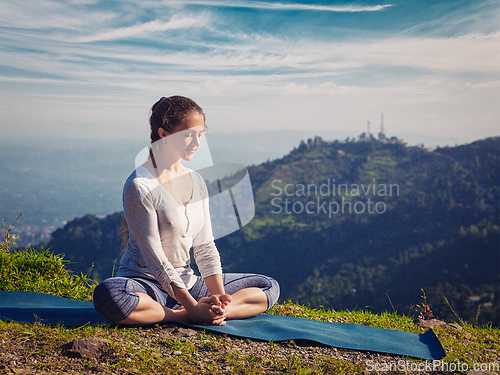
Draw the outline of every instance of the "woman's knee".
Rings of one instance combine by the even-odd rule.
[[[278,300],[280,293],[279,283],[274,279],[265,275],[255,274],[225,274],[224,277],[226,291],[228,294],[232,294],[238,290],[250,287],[256,287],[261,289],[267,297],[268,301],[268,309],[270,309]]]
[[[268,310],[278,301],[280,294],[280,288],[279,283],[273,278],[269,278],[271,277],[264,276],[268,281],[271,285],[267,288],[263,290],[267,297],[268,301]]]
[[[124,320],[137,306],[139,302],[139,296],[133,292],[128,284],[134,281],[130,279],[121,277],[114,277],[105,280],[96,287],[93,294],[93,301],[96,311],[112,322],[116,322]]]

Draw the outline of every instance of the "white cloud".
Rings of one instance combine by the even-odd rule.
[[[63,80],[52,79],[44,78],[38,78],[16,77],[12,77],[0,75],[0,81],[14,83],[21,83],[42,84],[42,85],[49,84],[68,84],[68,83],[72,84],[76,83],[74,81],[70,82]]]
[[[475,90],[484,89],[488,89],[492,88],[496,89],[500,89],[500,80],[496,80],[492,81],[484,82],[468,86],[472,89]],[[498,92],[497,95],[497,99],[500,99],[500,92]],[[469,84],[471,83],[469,82],[468,82]]]
[[[30,75],[40,79],[47,75],[56,80],[80,82],[84,81],[114,86],[139,82],[141,87],[148,80],[173,80],[190,82],[217,81],[223,78],[242,80],[247,76],[253,76],[254,84],[268,88],[273,85],[283,87],[288,83],[315,85],[325,84],[325,78],[336,76],[342,77],[341,84],[336,79],[336,85],[366,85],[359,77],[364,73],[369,74],[374,68],[388,71],[388,79],[402,79],[390,72],[395,67],[416,69],[422,74],[460,75],[475,72],[483,74],[496,74],[500,72],[500,66],[496,47],[500,42],[500,33],[488,35],[469,35],[451,38],[407,38],[403,37],[340,43],[309,40],[280,40],[276,38],[252,38],[237,45],[225,42],[208,47],[202,43],[203,49],[195,48],[197,41],[193,40],[190,49],[182,51],[151,49],[146,46],[128,46],[116,44],[112,47],[89,45],[84,48],[77,44],[53,42],[38,46],[40,40],[28,39],[24,45],[29,51],[13,51],[15,42],[9,51],[0,51],[2,64],[35,73]],[[129,33],[151,32],[160,28],[159,24],[150,24],[144,28],[115,30],[117,33],[96,35],[95,39],[108,37],[113,38]],[[370,85],[387,85],[374,77],[370,77]],[[190,22],[195,23],[196,18],[189,18]],[[51,82],[38,81],[42,84]]]
[[[301,95],[306,94],[308,90],[308,86],[306,84],[304,85],[297,85],[294,83],[290,83],[285,85],[283,94],[288,95]]]
[[[79,43],[124,39],[137,36],[141,36],[144,34],[170,30],[185,29],[194,27],[199,28],[205,26],[209,20],[205,16],[191,17],[183,17],[173,16],[170,20],[165,22],[156,20],[145,23],[133,25],[134,26],[120,28],[102,32],[89,36],[80,37],[75,40]]]
[[[327,82],[319,85],[321,86],[319,87],[330,87],[337,88],[338,86],[333,82]]]
[[[371,43],[348,44],[343,47],[339,45],[340,49],[356,60],[358,58],[374,64],[384,64],[394,66],[402,66],[451,71],[484,71],[496,72],[500,71],[500,58],[498,54],[498,46],[500,42],[500,33],[488,34],[490,35],[468,34],[463,36],[444,38],[415,37],[411,38],[405,37],[393,38]]]
[[[318,11],[341,12],[365,12],[378,11],[388,7],[394,6],[390,4],[370,6],[351,5],[335,6],[329,6],[308,4],[290,3],[273,3],[254,1],[256,2],[234,1],[223,2],[221,1],[188,1],[183,3],[207,5],[210,6],[226,7],[241,8],[267,9],[278,10],[305,10]]]
[[[115,18],[116,13],[109,11],[85,9],[85,6],[90,5],[79,1],[74,4],[67,4],[63,2],[50,0],[24,0],[22,1],[10,0],[0,2],[0,25],[4,28],[12,28],[11,32],[19,32],[22,30],[42,30],[46,33],[51,33],[57,30],[79,30],[84,27],[92,28],[97,25],[109,22]]]

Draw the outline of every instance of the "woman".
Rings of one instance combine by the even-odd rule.
[[[201,324],[224,325],[226,319],[242,319],[254,316],[269,309],[279,298],[279,284],[273,279],[262,275],[244,274],[222,274],[219,255],[214,242],[209,213],[207,188],[203,179],[198,173],[183,166],[181,160],[190,161],[200,145],[200,141],[205,128],[205,116],[201,108],[192,100],[181,96],[164,97],[152,106],[150,121],[152,142],[149,159],[131,174],[125,184],[123,194],[124,213],[129,232],[129,239],[116,276],[103,281],[94,291],[94,303],[96,310],[109,320],[119,324],[141,324],[158,323],[171,320]],[[201,276],[195,276],[191,268],[189,251],[191,247]]]

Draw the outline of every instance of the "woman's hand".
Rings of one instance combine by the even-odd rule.
[[[214,296],[201,298],[194,307],[190,309],[189,314],[192,320],[199,324],[210,325],[224,325],[226,324],[225,320],[227,312],[226,311],[226,304],[227,298],[224,296],[212,295]]]
[[[227,315],[227,309],[229,305],[232,300],[231,296],[227,294],[223,294],[219,295],[213,295],[210,297],[215,297],[212,301],[212,310],[218,314],[222,314]]]
[[[224,293],[223,288],[219,295],[216,291],[212,292],[215,293],[209,297],[203,297],[197,302],[185,288],[180,288],[172,284],[176,298],[187,312],[191,320],[198,324],[219,325],[224,325],[227,312],[227,308],[232,299],[232,297]],[[213,278],[209,276],[209,280]]]
[[[227,310],[229,305],[232,300],[231,296],[225,293],[222,274],[216,274],[204,278],[205,283],[207,287],[211,294],[212,310],[219,315],[227,315]]]
[[[215,325],[224,325],[227,314],[228,307],[232,300],[232,297],[224,292],[221,273],[207,277],[204,280],[207,286],[212,295],[209,297],[203,297],[197,303],[186,288],[180,288],[172,284],[177,301],[179,301],[186,310],[193,321],[198,324]]]

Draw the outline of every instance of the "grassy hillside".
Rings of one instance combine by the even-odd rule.
[[[98,326],[69,327],[14,323],[0,320],[0,368],[3,373],[18,374],[42,373],[157,374],[198,374],[203,373],[252,374],[269,373],[292,374],[364,374],[391,367],[410,374],[431,374],[428,370],[429,362],[404,357],[319,347],[305,343],[289,341],[280,343],[234,339],[200,332],[192,332],[167,325],[121,329]],[[7,230],[0,246],[0,290],[20,290],[47,293],[82,300],[90,300],[95,283],[84,275],[74,276],[65,269],[64,259],[45,250],[37,251],[30,249],[15,253],[10,251],[14,241]],[[445,325],[434,330],[448,352],[446,358],[436,364],[438,370],[459,368],[463,374],[475,367],[499,371],[500,330],[489,326],[462,325]],[[337,311],[325,309],[315,309],[289,302],[276,305],[269,313],[286,315],[332,322],[353,323],[420,333],[425,331],[407,316],[392,313],[374,314],[364,310],[350,311]],[[105,350],[94,358],[72,358],[65,355],[62,346],[72,340],[91,337],[105,340]],[[457,371],[442,371],[448,373]]]
[[[93,289],[98,283],[87,276],[81,272],[79,276],[68,270],[65,266],[71,263],[64,259],[63,255],[56,255],[48,249],[36,250],[30,247],[20,251],[12,252],[12,248],[15,244],[15,237],[10,234],[13,226],[7,227],[2,220],[3,228],[3,235],[0,242],[0,290],[6,291],[10,290],[17,291],[31,291],[50,294],[73,299],[91,301]]]
[[[122,248],[122,240],[120,235],[123,213],[116,213],[103,218],[99,218],[94,215],[88,215],[71,221],[64,227],[53,232],[51,240],[47,246],[56,252],[66,254],[66,258],[73,263],[67,267],[77,272],[88,273],[94,279],[101,281],[110,276],[117,270],[120,255]]]

